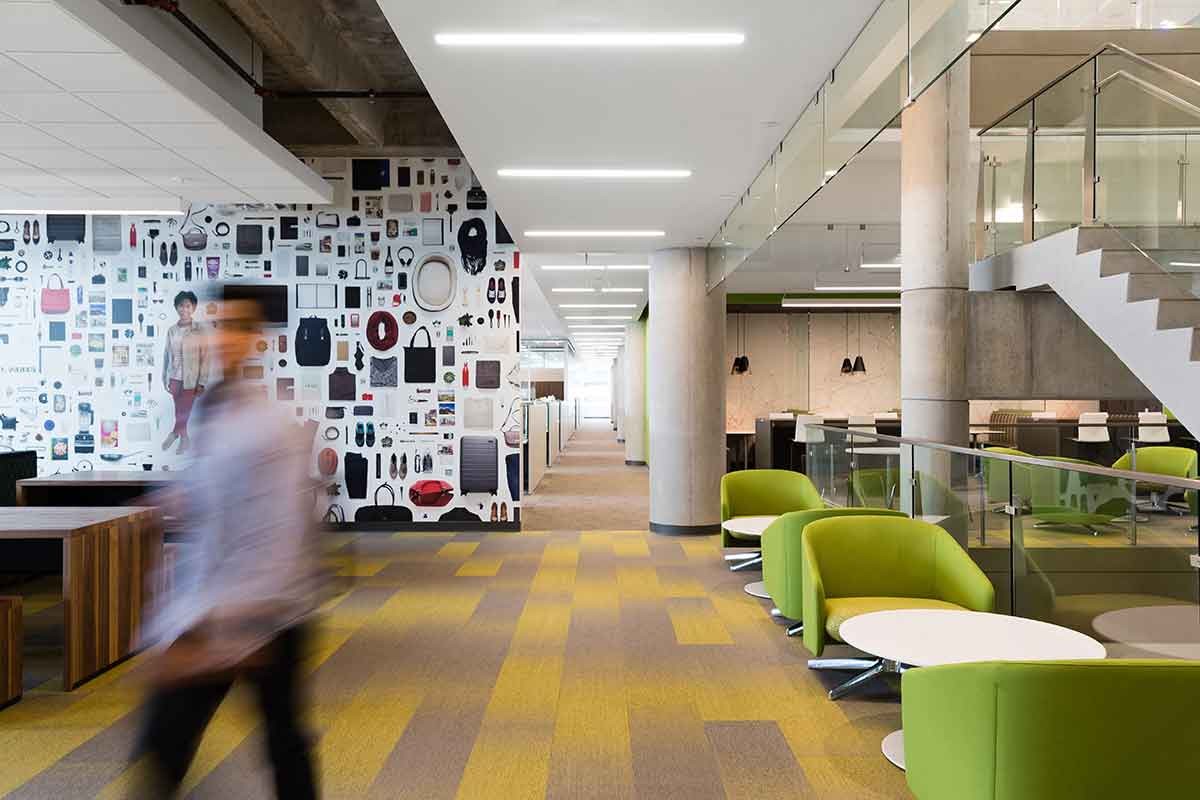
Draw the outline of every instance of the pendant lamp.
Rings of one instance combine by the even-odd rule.
[[[852,368],[852,372],[856,374],[864,374],[867,372],[862,354],[861,339],[861,315],[858,315],[858,322],[859,344],[859,353],[854,360]]]
[[[848,355],[849,350],[848,343],[848,323],[849,315],[846,313],[845,320],[845,335],[846,345],[845,350],[847,355],[844,358],[841,367],[841,374],[845,375],[850,374],[853,370],[852,363]]]

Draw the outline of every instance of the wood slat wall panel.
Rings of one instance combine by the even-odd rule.
[[[0,598],[0,708],[18,700],[22,694],[22,651],[23,633],[22,598],[5,596]]]
[[[71,689],[98,672],[111,666],[133,653],[138,643],[138,634],[149,604],[156,602],[161,590],[156,584],[161,581],[162,528],[156,513],[145,512],[87,528],[64,541],[64,610],[68,655],[64,678],[65,688]]]

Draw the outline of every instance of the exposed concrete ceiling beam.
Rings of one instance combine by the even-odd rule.
[[[329,25],[325,14],[309,0],[219,0],[246,28],[281,71],[302,87],[313,90],[340,89],[354,90],[380,88],[378,76],[360,59],[335,27]],[[361,145],[380,146],[387,142],[388,109],[386,105],[362,99],[321,99],[321,103],[330,113]]]

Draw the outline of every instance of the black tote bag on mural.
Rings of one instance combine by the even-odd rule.
[[[332,344],[330,332],[326,319],[321,317],[307,317],[301,319],[297,332],[294,346],[297,365],[307,367],[328,365],[330,361]]]
[[[426,326],[421,326],[413,335],[408,346],[404,347],[404,379],[406,383],[425,384],[435,382],[437,369],[437,350],[433,347],[430,334]],[[416,340],[422,331],[425,335],[426,341],[426,346],[416,346]]]
[[[410,509],[396,504],[395,492],[389,484],[384,483],[377,488],[374,494],[374,505],[361,507],[355,511],[355,522],[364,523],[397,523],[413,521],[413,515]],[[380,503],[380,492],[386,489],[390,499],[390,504],[384,505]]]

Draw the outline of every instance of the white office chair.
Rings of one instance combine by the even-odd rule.
[[[818,429],[809,431],[807,425],[824,425],[824,417],[815,415],[797,415],[795,419],[796,427],[794,442],[798,444],[821,444],[825,442],[825,431]]]
[[[873,414],[873,419],[876,423],[880,421],[899,421],[899,413],[890,411],[888,412],[877,412]]]
[[[1164,444],[1170,442],[1170,434],[1167,425],[1168,420],[1165,413],[1144,411],[1138,414],[1139,425],[1137,431],[1137,444]]]
[[[851,432],[874,434],[877,433],[874,415],[850,415],[848,419],[847,429]]]
[[[1111,442],[1109,430],[1107,426],[1108,418],[1108,412],[1084,412],[1079,415],[1078,436],[1073,440],[1079,443],[1107,443]]]
[[[794,416],[791,412],[770,412],[768,417],[770,421],[777,421],[792,420]]]

